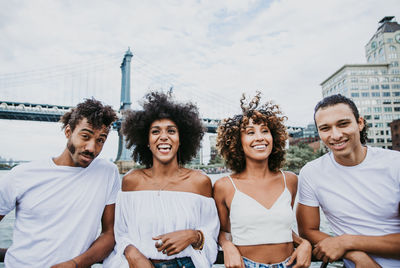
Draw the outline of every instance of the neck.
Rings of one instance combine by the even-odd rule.
[[[72,160],[69,150],[66,147],[65,150],[58,156],[54,158],[53,157],[53,161],[56,165],[63,166],[68,166],[75,167],[75,165]]]
[[[264,179],[268,177],[273,172],[269,169],[268,162],[268,158],[264,161],[258,161],[250,160],[246,159],[246,167],[244,171],[240,173],[244,178],[259,179]]]
[[[153,165],[150,170],[153,178],[161,179],[160,180],[173,178],[179,170],[179,166],[177,161],[172,161],[167,164],[164,164],[157,161],[153,161]]]
[[[334,154],[335,161],[341,165],[346,166],[355,166],[359,164],[365,159],[367,152],[367,147],[360,144],[360,146],[358,146],[348,155],[341,156],[337,156]]]

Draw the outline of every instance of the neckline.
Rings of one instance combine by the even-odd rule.
[[[124,191],[120,190],[120,194],[121,193],[125,195],[133,194],[148,193],[157,194],[158,197],[159,195],[159,193],[176,194],[188,195],[193,196],[202,197],[208,199],[214,199],[211,197],[204,196],[198,193],[181,191],[167,190],[161,190],[163,191],[155,190],[142,190]]]
[[[236,190],[234,194],[234,196],[231,203],[231,208],[232,210],[232,205],[234,198],[235,200],[236,192],[238,192],[242,194],[250,199],[256,203],[264,209],[268,211],[272,210],[275,205],[281,198],[284,195],[285,191],[289,191],[288,190],[286,186],[284,189],[273,203],[270,208],[268,208],[266,207],[254,198],[247,194],[237,189]]]

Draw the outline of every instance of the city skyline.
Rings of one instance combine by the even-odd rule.
[[[222,117],[238,112],[240,96],[242,92],[253,96],[256,90],[263,90],[263,100],[274,100],[288,117],[287,126],[305,126],[312,121],[313,107],[322,96],[320,83],[337,69],[345,64],[365,62],[364,47],[377,29],[379,19],[391,15],[400,20],[399,3],[393,0],[382,5],[380,1],[301,1],[233,1],[227,4],[223,1],[204,2],[178,1],[155,2],[121,1],[114,3],[88,1],[84,3],[65,3],[61,1],[41,1],[40,5],[24,1],[18,4],[9,2],[0,4],[0,33],[7,42],[2,42],[0,74],[20,72],[89,60],[100,55],[121,54],[116,61],[116,74],[124,52],[129,46],[138,60],[158,68],[170,75],[175,94],[184,99],[190,99],[190,93],[185,87],[209,97],[196,99],[202,114],[206,114],[208,110],[216,109],[215,99],[221,99],[221,105],[227,110],[220,113]],[[0,156],[22,160],[30,160],[58,154],[65,148],[65,140],[58,124],[23,122],[0,120]],[[116,157],[116,133],[112,132],[102,155],[107,159]],[[149,87],[139,78],[131,85],[137,93],[133,99],[135,106]]]

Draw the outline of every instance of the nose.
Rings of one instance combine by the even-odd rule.
[[[255,138],[257,141],[261,140],[265,139],[264,138],[263,134],[259,131],[256,131],[255,134]]]
[[[166,131],[162,131],[160,134],[160,140],[164,141],[168,139],[168,136]]]
[[[91,139],[86,143],[85,148],[85,150],[90,152],[94,152],[95,150],[96,145],[95,140],[96,139]]]
[[[339,140],[343,135],[342,133],[338,128],[334,127],[332,129],[332,138],[336,140]]]

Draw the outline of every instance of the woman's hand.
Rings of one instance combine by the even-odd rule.
[[[224,264],[226,268],[245,268],[243,260],[239,251],[235,245],[233,243],[229,242],[225,242],[224,245],[223,249],[224,255]]]
[[[302,241],[293,253],[287,263],[287,265],[292,265],[295,261],[295,266],[294,264],[293,268],[302,268],[309,267],[311,264],[311,256],[312,248],[311,243],[304,239]]]
[[[177,254],[186,248],[191,244],[198,242],[199,237],[196,230],[181,230],[157,236],[152,239],[157,241],[155,242],[155,246],[160,253],[160,251],[168,256],[172,255]],[[161,246],[158,240],[162,241]]]
[[[128,245],[125,249],[124,254],[126,259],[127,259],[129,266],[129,268],[154,268],[154,267],[150,260],[149,260],[135,247],[131,245]]]

